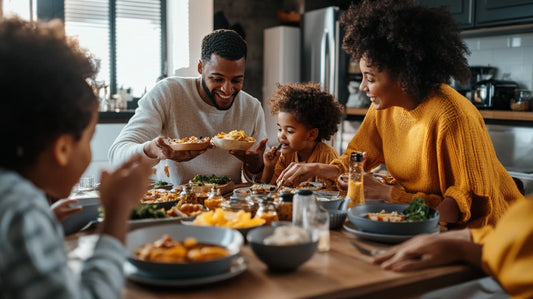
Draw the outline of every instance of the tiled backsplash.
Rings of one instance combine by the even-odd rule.
[[[472,53],[468,58],[469,65],[474,66],[492,66],[498,68],[496,79],[504,79],[515,81],[519,84],[520,88],[533,89],[533,33],[525,33],[521,34],[504,35],[475,38],[465,38],[464,40]],[[504,78],[504,74],[509,74],[510,77]]]

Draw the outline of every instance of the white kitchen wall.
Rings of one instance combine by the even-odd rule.
[[[511,77],[506,79],[517,82],[520,86],[520,88],[533,89],[533,33],[525,33],[521,34],[503,35],[486,37],[472,38],[465,38],[464,40],[472,53],[468,58],[469,65],[474,66],[491,66],[499,68],[495,79],[502,79],[507,72]]]
[[[96,128],[95,133],[91,141],[92,159],[91,163],[82,176],[93,176],[96,183],[100,181],[100,174],[103,169],[110,168],[110,164],[107,155],[109,149],[112,144],[126,123],[112,123],[110,124],[97,124]]]

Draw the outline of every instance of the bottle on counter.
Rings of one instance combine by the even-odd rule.
[[[261,200],[260,205],[256,213],[255,217],[264,219],[266,225],[270,226],[272,222],[277,221],[279,221],[277,210],[274,204],[274,198],[270,197],[266,197]]]
[[[318,203],[316,197],[311,190],[303,189],[298,190],[293,198],[293,217],[292,221],[293,225],[300,226],[310,231],[316,232],[318,235],[318,252],[324,252],[329,251],[330,247],[329,224],[329,212]]]
[[[365,204],[364,191],[363,180],[364,176],[363,161],[363,152],[355,152],[350,155],[349,175],[347,195],[348,200],[347,208],[349,208],[361,204]]]
[[[221,195],[220,188],[213,186],[207,198],[204,202],[204,206],[210,211],[213,211],[220,207],[222,203],[224,200],[223,196]]]

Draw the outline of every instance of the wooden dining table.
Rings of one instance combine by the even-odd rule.
[[[393,245],[373,242],[360,239],[343,228],[330,231],[330,250],[326,252],[317,252],[305,263],[295,271],[286,273],[271,272],[254,254],[249,244],[242,246],[241,253],[247,264],[246,270],[237,276],[219,282],[188,287],[165,287],[145,285],[127,281],[122,293],[122,298],[239,298],[386,298],[415,298],[422,294],[432,290],[464,282],[484,276],[482,272],[466,265],[455,265],[438,267],[424,270],[401,273],[383,270],[370,262],[371,256],[362,253],[353,246],[352,241],[369,250],[383,250]],[[84,247],[92,247],[99,236],[95,228],[66,237],[65,241],[70,260],[83,260]]]

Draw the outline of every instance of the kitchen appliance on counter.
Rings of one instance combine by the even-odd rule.
[[[476,107],[483,109],[506,110],[510,110],[511,100],[515,97],[515,92],[518,87],[517,83],[513,81],[506,81],[491,79],[487,80],[483,80],[476,83],[474,89],[474,93],[472,101]]]
[[[450,85],[465,97],[473,102],[476,83],[480,81],[493,79],[495,76],[498,68],[487,66],[470,66],[471,77],[469,82],[463,84],[456,81],[452,78]]]

